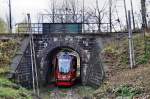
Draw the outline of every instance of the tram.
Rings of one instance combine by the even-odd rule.
[[[75,81],[77,77],[76,78],[77,72],[77,58],[72,54],[68,52],[63,52],[59,53],[56,57],[56,68],[55,73],[56,85],[59,86],[71,86],[75,84]]]

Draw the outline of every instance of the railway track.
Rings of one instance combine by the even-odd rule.
[[[40,99],[83,99],[83,95],[82,97],[80,93],[79,94],[79,89],[77,89],[81,86],[67,88],[57,87],[56,86],[54,87],[49,89],[49,90],[46,88],[41,89],[40,92]]]
[[[53,92],[51,93],[50,98],[51,99],[82,99],[81,96],[79,96],[75,90],[71,88],[70,89],[66,91],[62,91],[58,89],[57,89]],[[64,95],[64,96],[63,97],[63,95]]]

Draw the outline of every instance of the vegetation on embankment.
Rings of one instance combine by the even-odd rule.
[[[31,92],[27,90],[26,89],[19,86],[13,83],[6,78],[4,77],[0,77],[0,99],[32,99],[31,94]]]
[[[4,33],[8,32],[7,25],[5,21],[1,18],[0,19],[0,33]]]
[[[0,71],[1,75],[3,73],[5,73],[9,71],[9,67],[12,59],[15,55],[16,51],[17,51],[19,43],[18,45],[17,40],[9,40],[7,41],[0,41]]]
[[[94,92],[93,96],[97,98],[97,99],[101,99],[102,97],[108,99],[122,99],[122,97],[126,97],[126,99],[150,99],[150,76],[149,78],[150,72],[150,56],[149,52],[147,53],[145,53],[145,48],[144,43],[145,43],[142,35],[138,35],[134,36],[134,46],[135,52],[136,66],[134,69],[130,69],[129,62],[129,54],[128,50],[129,50],[128,44],[128,40],[126,39],[118,43],[119,44],[115,43],[108,44],[108,46],[102,51],[104,62],[108,67],[108,71],[106,73],[106,78],[104,82],[100,88]],[[147,46],[147,48],[148,50],[150,46]],[[148,40],[150,37],[148,36],[147,37]]]
[[[10,66],[12,58],[14,57],[16,52],[17,52],[19,44],[18,39],[14,40],[2,41],[0,41],[0,99],[32,99],[31,94],[31,92],[27,90],[26,89],[19,86],[12,82],[13,81],[8,80],[6,76],[7,74],[10,70]]]

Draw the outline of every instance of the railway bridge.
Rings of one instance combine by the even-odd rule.
[[[100,56],[101,50],[103,46],[105,35],[97,36],[99,35],[93,34],[72,34],[52,33],[50,34],[34,34],[33,37],[34,49],[35,53],[37,71],[38,83],[42,86],[49,83],[54,80],[50,79],[52,78],[53,78],[51,73],[53,69],[51,68],[50,70],[52,59],[52,58],[59,50],[64,49],[68,49],[72,50],[78,54],[79,55],[80,63],[79,62],[80,68],[80,78],[81,84],[85,85],[98,86],[100,85],[104,77],[104,71]],[[30,38],[31,39],[29,35],[25,35],[23,40],[21,44],[21,48],[19,52],[18,52],[11,65],[12,68],[11,77],[15,78],[16,82],[26,87],[32,87],[33,81],[33,71],[35,74],[35,72],[32,67],[33,63],[32,62],[32,54],[31,47],[33,46],[30,42]]]
[[[16,82],[26,87],[32,88],[33,82],[33,73],[37,73],[38,81],[39,85],[42,86],[52,82],[54,77],[52,77],[53,75],[53,68],[51,68],[53,56],[62,49],[65,49],[72,50],[78,54],[79,60],[80,83],[84,85],[90,85],[95,87],[100,85],[104,77],[104,71],[102,62],[101,57],[101,51],[105,43],[110,40],[111,36],[107,34],[87,34],[89,33],[84,34],[80,33],[76,34],[64,33],[52,33],[48,34],[33,34],[33,42],[34,46],[35,58],[35,63],[32,62],[33,54],[33,50],[30,50],[33,46],[31,43],[31,39],[30,35],[26,34],[23,37],[20,48],[13,60],[11,66],[12,70],[10,76],[10,78],[14,78]],[[33,65],[34,67],[36,62],[37,71],[33,70]]]
[[[25,87],[31,88],[33,87],[33,83],[37,83],[38,81],[39,86],[42,87],[51,83],[55,82],[54,75],[55,71],[52,62],[53,64],[53,59],[56,54],[62,50],[73,51],[78,59],[79,79],[81,84],[84,85],[89,85],[94,87],[98,87],[102,82],[105,76],[105,72],[108,66],[104,66],[103,62],[102,61],[101,52],[105,45],[109,42],[115,41],[116,40],[120,41],[122,39],[127,37],[127,33],[74,33],[47,33],[35,34],[31,35],[26,33],[27,34],[16,34],[0,35],[0,40],[16,39],[14,38],[19,37],[23,38],[20,43],[20,47],[11,63],[11,71],[9,77],[15,79],[15,82]]]
[[[101,34],[93,33],[48,33],[44,34],[33,34],[32,36],[29,34],[23,34],[19,35],[19,36],[23,37],[22,42],[21,40],[20,48],[17,52],[16,55],[12,61],[11,66],[11,72],[9,76],[11,78],[15,79],[16,83],[20,84],[25,87],[31,88],[33,87],[33,83],[37,83],[37,81],[40,87],[41,87],[50,83],[54,81],[54,69],[52,66],[52,62],[53,58],[59,51],[64,50],[70,50],[76,53],[78,59],[79,73],[80,83],[84,85],[88,85],[92,86],[97,87],[101,84],[103,80],[105,75],[104,71],[105,65],[104,67],[102,61],[101,56],[101,52],[107,42],[111,42],[117,39],[121,38],[126,37],[127,33],[99,33]],[[18,34],[11,34],[7,35],[1,35],[0,38],[1,40],[5,40],[18,37],[18,36]],[[37,78],[38,79],[34,79],[32,78]],[[30,49],[35,49],[33,50]],[[34,62],[33,60],[34,57]]]

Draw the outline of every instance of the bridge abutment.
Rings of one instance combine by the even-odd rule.
[[[78,53],[80,58],[80,68],[81,82],[83,85],[87,85],[98,86],[100,85],[103,79],[104,75],[103,65],[102,65],[100,57],[100,46],[99,46],[95,36],[87,35],[76,35],[72,34],[68,35],[62,34],[43,34],[39,35],[34,35],[34,42],[36,55],[38,67],[38,74],[39,82],[41,85],[41,86],[45,84],[46,82],[46,77],[48,77],[47,72],[51,72],[52,71],[48,71],[48,69],[50,57],[57,48],[62,48],[62,47],[71,49]],[[23,57],[20,62],[17,69],[15,70],[20,73],[15,75],[18,76],[15,78],[19,81],[21,81],[29,76],[30,79],[25,80],[29,82],[32,84],[32,68],[30,58],[30,46],[28,46]],[[27,54],[25,53],[28,53],[28,57],[26,57]],[[21,79],[20,76],[20,75],[22,75]]]

